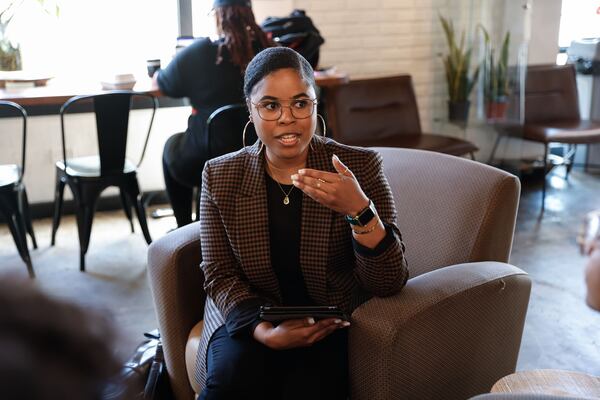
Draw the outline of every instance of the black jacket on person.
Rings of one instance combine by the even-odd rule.
[[[212,112],[224,105],[244,102],[243,87],[243,73],[240,68],[232,63],[227,48],[222,48],[222,62],[216,63],[220,41],[213,42],[208,38],[199,38],[177,54],[164,70],[159,71],[158,84],[161,92],[170,97],[179,98],[188,97],[194,110],[188,120],[188,127],[185,134],[178,135],[168,142],[163,156],[171,174],[180,182],[190,186],[200,186],[203,166],[206,160],[221,154],[209,154],[208,143],[205,134],[206,121]],[[211,148],[231,148],[231,141],[240,142],[238,148],[241,147],[241,132],[234,134],[230,133],[211,137]]]

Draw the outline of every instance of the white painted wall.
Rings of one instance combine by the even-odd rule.
[[[558,50],[558,42],[560,23],[562,0],[534,0],[532,6],[531,31],[531,37],[529,49],[529,64],[547,64],[555,63]]]
[[[58,115],[29,117],[26,159],[26,172],[24,178],[30,203],[53,201],[54,194],[55,172],[55,162],[63,157],[60,136],[60,120]],[[164,189],[161,159],[164,142],[173,133],[184,131],[187,125],[187,117],[190,111],[189,107],[158,109],[145,156],[139,171],[140,186],[143,191],[160,190]],[[94,137],[95,133],[95,123],[93,114],[79,114],[71,117],[67,122],[67,141],[72,150],[66,156],[90,155],[97,147],[97,142]],[[11,118],[0,121],[0,159],[4,163],[20,163],[20,121]],[[144,110],[134,110],[130,118],[130,147],[138,152],[131,152],[132,160],[138,160],[145,136],[149,112]],[[116,190],[107,190],[104,195],[116,194]],[[66,189],[66,198],[71,198],[70,191]],[[12,132],[19,132],[13,136]]]
[[[280,16],[288,14],[295,8],[305,9],[327,40],[321,51],[321,66],[335,66],[349,73],[352,78],[407,74],[413,75],[423,130],[467,137],[480,147],[479,160],[486,160],[496,134],[476,119],[479,114],[477,94],[473,93],[472,123],[466,131],[444,122],[446,114],[446,86],[440,55],[447,51],[437,14],[451,18],[457,30],[465,29],[473,35],[477,22],[483,22],[495,38],[500,39],[507,26],[513,34],[513,59],[520,43],[530,37],[530,62],[554,62],[557,43],[561,0],[531,0],[531,26],[526,21],[524,7],[525,0],[259,0],[254,0],[253,5],[257,20],[261,21],[268,16]],[[59,116],[31,117],[26,181],[32,202],[51,201],[53,197],[54,163],[59,157]],[[168,135],[185,129],[189,107],[159,109],[146,158],[139,173],[142,190],[157,190],[163,188],[161,165],[162,146]],[[536,146],[529,147],[515,141],[500,150],[505,157],[518,157],[539,154],[540,148]],[[10,147],[0,135],[0,161]],[[0,120],[2,131],[10,122]],[[475,46],[481,42],[475,37]]]

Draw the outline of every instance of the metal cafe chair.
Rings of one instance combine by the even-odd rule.
[[[232,152],[239,150],[243,147],[242,134],[244,127],[249,119],[248,109],[245,103],[235,103],[222,106],[213,111],[207,119],[205,127],[204,146],[209,159]],[[199,220],[199,214],[201,191],[201,180],[194,187],[193,198],[195,202],[194,206],[195,214],[195,221]],[[173,215],[172,208],[156,209],[152,214],[152,218],[160,218]],[[257,139],[253,125],[249,125],[247,129],[246,145],[254,143]]]
[[[33,278],[35,275],[28,247],[26,233],[30,235],[34,249],[37,249],[37,244],[33,229],[29,211],[29,207],[26,190],[23,181],[23,176],[25,168],[26,148],[27,115],[25,110],[19,105],[15,103],[7,101],[0,101],[0,110],[2,116],[11,117],[18,117],[22,118],[22,134],[21,157],[20,164],[6,164],[0,165],[0,212],[7,224],[17,247],[19,254],[25,263],[30,277]]]
[[[85,255],[88,249],[94,212],[101,192],[108,187],[114,186],[119,188],[122,205],[129,220],[133,232],[133,227],[131,207],[135,208],[136,214],[146,242],[151,243],[151,237],[147,226],[145,206],[142,200],[137,177],[137,170],[143,159],[158,104],[156,97],[150,94],[124,90],[117,90],[95,95],[76,96],[70,99],[60,109],[62,146],[62,159],[56,162],[56,179],[53,222],[51,244],[54,245],[62,211],[64,186],[68,185],[73,195],[76,212],[80,249],[80,270],[85,272]],[[90,156],[67,158],[67,148],[65,130],[65,116],[77,112],[89,112],[91,108],[95,112],[98,154]],[[139,161],[135,163],[128,159],[126,155],[130,112],[134,102],[138,104],[149,104],[151,111],[148,127]]]
[[[243,103],[237,103],[223,106],[217,109],[209,116],[205,129],[205,148],[208,150],[209,158],[213,158],[225,154],[239,150],[243,147],[242,133],[245,126],[249,119],[248,107]],[[247,127],[246,138],[246,145],[252,145],[257,139],[256,133],[252,124]],[[200,197],[201,193],[200,187],[201,181],[195,189],[196,193],[195,197],[196,201],[195,207],[196,215],[195,221],[199,220]]]
[[[575,69],[573,65],[536,65],[527,67],[524,100],[524,120],[522,124],[497,124],[496,129],[498,135],[490,157],[490,161],[494,159],[500,140],[506,137],[517,137],[527,141],[537,142],[544,146],[543,167],[544,175],[550,170],[549,165],[550,156],[548,147],[552,143],[560,143],[568,146],[568,150],[562,159],[562,164],[566,166],[566,179],[572,167],[577,145],[587,145],[600,142],[600,121],[590,120],[582,120],[580,114]],[[547,184],[544,176],[542,189],[541,210],[542,215],[545,207],[546,188]]]

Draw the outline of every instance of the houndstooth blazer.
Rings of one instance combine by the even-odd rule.
[[[229,312],[242,301],[258,297],[273,305],[280,304],[280,291],[277,278],[271,266],[264,158],[257,144],[206,162],[203,173],[200,213],[202,260],[201,267],[204,273],[207,297],[204,316],[204,324],[196,366],[196,378],[200,386],[204,387],[206,376],[206,354],[209,341],[214,331],[224,323]],[[373,202],[382,221],[393,228],[395,240],[381,255],[366,257],[356,252],[353,246],[351,230],[344,217],[304,195],[302,204],[301,225],[300,264],[308,293],[316,305],[337,305],[350,314],[359,305],[373,296],[386,296],[399,292],[409,276],[400,232],[396,225],[396,213],[391,190],[383,173],[381,157],[376,151],[342,145],[330,139],[316,137],[312,140],[306,167],[335,172],[331,159],[334,153],[354,173],[363,191]]]

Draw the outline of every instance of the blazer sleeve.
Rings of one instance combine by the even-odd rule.
[[[200,223],[202,258],[201,267],[205,277],[204,288],[208,296],[212,299],[227,323],[228,327],[233,326],[230,316],[234,318],[245,308],[250,304],[257,309],[259,304],[265,304],[269,302],[254,292],[234,256],[230,241],[225,228],[218,205],[214,201],[211,191],[210,170],[210,163],[206,163],[203,172],[200,211]]]
[[[355,244],[354,249],[356,264],[354,274],[361,287],[374,295],[382,297],[392,295],[400,291],[406,283],[409,275],[408,266],[404,255],[405,247],[402,241],[401,233],[397,225],[397,216],[392,192],[383,171],[382,157],[375,152],[360,172],[362,189],[373,202],[380,218],[386,227],[387,234],[383,241],[385,248],[372,252],[361,251]]]

